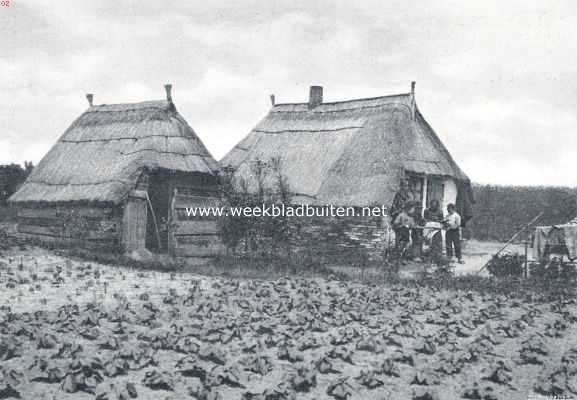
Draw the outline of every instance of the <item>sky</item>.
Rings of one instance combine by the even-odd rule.
[[[270,108],[269,94],[275,94],[278,102],[307,102],[309,85],[323,85],[325,102],[409,92],[411,81],[416,81],[416,99],[420,110],[470,178],[477,183],[577,186],[577,4],[574,0],[522,1],[383,0],[371,1],[310,0],[178,1],[120,0],[79,1],[11,0],[9,7],[0,7],[0,164],[29,161],[38,162],[74,120],[87,108],[86,93],[94,93],[95,104],[145,101],[164,98],[164,83],[173,83],[173,98],[177,108],[217,160],[221,158],[264,117]]]

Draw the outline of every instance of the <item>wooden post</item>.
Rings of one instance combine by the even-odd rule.
[[[145,195],[147,203],[150,209],[154,227],[155,229],[155,234],[157,242],[158,250],[158,252],[161,252],[161,241],[159,231],[159,229],[156,216],[153,206],[147,192],[145,192]]]
[[[529,241],[525,240],[524,245],[524,278],[526,279],[528,276],[528,242]]]
[[[170,200],[169,209],[169,218],[168,241],[168,254],[173,257],[175,254],[176,243],[175,238],[175,234],[174,230],[176,229],[176,225],[177,215],[175,211],[175,206],[176,198],[178,194],[178,189],[175,187],[172,192],[172,196]]]

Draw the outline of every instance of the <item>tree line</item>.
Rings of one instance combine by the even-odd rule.
[[[23,166],[16,164],[10,164],[0,165],[0,206],[6,206],[8,198],[17,191],[20,186],[26,179],[31,172],[34,166],[33,166],[32,162],[25,162]]]
[[[542,217],[537,221],[536,225],[552,225],[565,223],[577,216],[577,188],[561,187],[543,187],[486,185],[474,184],[473,188],[475,200],[474,216],[468,224],[467,228],[471,237],[480,240],[507,240],[519,229],[529,222],[540,213],[543,212]]]

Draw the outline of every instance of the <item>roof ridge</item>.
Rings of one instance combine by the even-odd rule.
[[[270,114],[293,113],[308,113],[310,112],[319,114],[332,113],[337,113],[350,111],[354,111],[387,107],[404,107],[411,111],[410,105],[400,102],[388,102],[386,103],[377,104],[371,105],[363,105],[355,107],[342,108],[328,109],[324,109],[320,106],[318,106],[313,109],[301,109],[303,110],[291,109],[286,110],[280,109],[274,109],[270,110]],[[305,105],[308,103],[298,104],[301,105]]]
[[[409,96],[413,93],[402,93],[389,95],[377,96],[373,97],[359,98],[329,102],[324,102],[318,105],[320,106],[325,105],[336,105],[346,103],[356,102],[363,101],[367,101],[383,99],[391,98],[394,97]],[[289,105],[306,105],[310,103],[306,102],[298,102],[290,103],[277,103],[272,107],[274,108],[278,106]]]
[[[89,106],[85,113],[112,112],[122,112],[136,110],[141,110],[150,108],[154,108],[162,110],[166,110],[171,104],[174,104],[163,99],[157,100],[150,100],[137,102],[119,103],[112,103],[108,104],[106,103],[95,105]]]

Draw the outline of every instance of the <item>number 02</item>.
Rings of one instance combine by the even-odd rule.
[[[1,2],[0,0],[0,5],[3,7],[9,7],[10,5],[10,0],[2,0]]]

